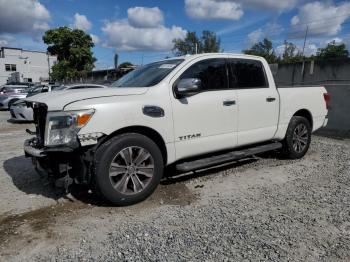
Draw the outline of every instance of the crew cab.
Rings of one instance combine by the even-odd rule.
[[[327,115],[330,98],[324,87],[277,87],[267,62],[263,58],[245,55],[223,54],[219,53],[185,56],[159,61],[140,67],[124,76],[112,84],[112,88],[62,91],[59,95],[54,93],[40,94],[26,99],[27,106],[33,108],[36,131],[27,131],[36,136],[24,142],[25,156],[32,157],[38,170],[45,171],[53,178],[87,184],[104,199],[116,205],[130,205],[144,200],[155,190],[165,171],[165,167],[173,167],[180,172],[184,173],[230,162],[268,151],[276,151],[291,159],[302,158],[308,150],[312,132],[327,124]]]

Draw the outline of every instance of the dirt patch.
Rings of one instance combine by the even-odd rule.
[[[17,124],[10,123],[6,124],[1,124],[0,122],[0,129],[2,133],[11,132],[18,132],[23,131],[23,133],[27,132],[25,131],[26,129],[35,130],[35,128],[33,124],[23,123],[19,124],[15,123]]]
[[[75,213],[80,210],[89,206],[80,202],[67,202],[62,204],[58,204],[54,206],[43,208],[38,209],[24,213],[20,214],[12,215],[8,215],[4,214],[0,216],[0,248],[3,248],[7,243],[12,242],[18,240],[25,240],[30,243],[35,237],[35,235],[43,233],[48,238],[54,237],[54,232],[50,229],[50,225],[53,225],[56,221],[56,217],[69,213]],[[28,239],[24,239],[24,236],[31,237]]]
[[[153,206],[166,205],[176,205],[183,206],[188,205],[195,201],[197,197],[184,183],[177,183],[173,184],[163,185],[158,186],[157,190],[145,201],[141,205]]]
[[[89,209],[95,214],[107,214],[113,211],[121,210],[135,212],[137,213],[164,205],[174,205],[183,206],[188,205],[195,201],[196,197],[188,188],[184,183],[177,183],[176,184],[160,185],[155,192],[150,198],[139,204],[129,207],[121,207],[121,208],[109,206],[96,200],[93,194],[85,193],[81,193],[79,197],[84,197],[86,201],[74,200],[68,200],[62,203],[52,206],[38,209],[20,214],[12,215],[4,214],[0,216],[0,250],[5,250],[12,243],[16,243],[16,246],[21,243],[27,244],[31,243],[37,239],[55,240],[57,234],[53,228],[61,221],[63,217],[70,220],[74,219],[78,219],[84,216],[84,210]]]

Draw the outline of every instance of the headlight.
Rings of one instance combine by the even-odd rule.
[[[93,109],[88,110],[60,112],[49,112],[47,116],[46,126],[45,133],[45,146],[55,146],[71,144],[77,143],[77,134],[82,127],[86,125],[91,118],[94,113]]]

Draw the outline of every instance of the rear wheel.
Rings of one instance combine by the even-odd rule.
[[[310,123],[306,118],[298,116],[294,116],[291,120],[288,127],[287,131],[286,136],[283,143],[283,152],[284,156],[290,159],[299,159],[303,157],[307,152],[309,148],[311,141],[311,133],[312,131]]]
[[[145,199],[152,194],[158,185],[163,174],[163,158],[161,152],[155,143],[147,137],[139,134],[130,133],[121,135],[116,137],[102,145],[96,152],[95,171],[95,186],[98,193],[104,198],[113,204],[121,206],[135,204]]]

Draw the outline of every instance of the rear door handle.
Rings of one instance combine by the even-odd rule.
[[[266,100],[268,102],[274,102],[276,99],[277,98],[271,97],[267,97]]]
[[[224,102],[223,100],[223,105],[226,106],[231,106],[236,104],[236,101],[234,100],[225,100]]]

